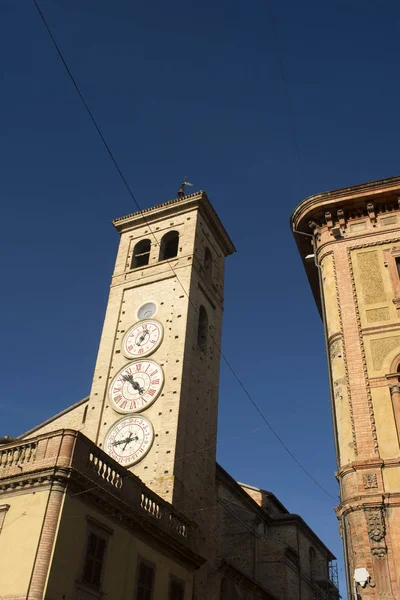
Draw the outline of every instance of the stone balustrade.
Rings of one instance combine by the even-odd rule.
[[[99,493],[108,492],[118,499],[118,506],[125,506],[128,510],[154,521],[159,526],[176,536],[183,542],[188,541],[189,535],[195,524],[174,509],[171,505],[149,489],[139,478],[120,465],[84,435],[76,431],[63,429],[26,440],[18,440],[0,446],[0,492],[11,487],[23,488],[24,482],[30,485],[34,476],[47,482],[54,476],[59,480],[72,481],[83,487],[83,492]]]

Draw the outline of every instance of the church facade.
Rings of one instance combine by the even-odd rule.
[[[316,302],[324,322],[331,387],[331,400],[337,460],[337,477],[340,489],[340,502],[337,511],[347,564],[348,589],[359,598],[375,600],[399,598],[400,584],[400,311],[400,176],[308,197],[298,206],[292,215],[291,224]]]
[[[0,599],[90,600],[98,598],[148,600],[196,600],[274,599],[333,600],[339,596],[332,568],[333,554],[299,516],[289,512],[272,493],[236,482],[216,461],[216,440],[225,258],[236,250],[204,192],[198,192],[113,221],[120,241],[90,395],[16,439],[1,438],[0,454]]]

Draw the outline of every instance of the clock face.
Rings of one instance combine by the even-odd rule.
[[[163,371],[160,365],[153,361],[144,359],[131,362],[126,365],[114,378],[110,386],[109,393],[110,401],[114,410],[120,413],[129,413],[142,411],[155,401],[161,391],[164,381],[164,376]]]
[[[163,336],[163,326],[157,321],[148,319],[137,323],[125,334],[122,344],[123,353],[130,358],[137,358],[142,356],[146,356],[154,352],[161,344]]]
[[[125,467],[132,465],[140,461],[147,453],[150,449],[154,438],[154,433],[152,425],[150,421],[141,415],[135,416],[125,416],[118,421],[111,427],[106,436],[104,442],[104,451],[108,453],[111,457]]]

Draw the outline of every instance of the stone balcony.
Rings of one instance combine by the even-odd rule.
[[[172,505],[165,501],[153,492],[136,476],[116,462],[85,436],[77,431],[64,429],[21,441],[19,440],[0,445],[0,498],[5,493],[10,494],[53,483],[66,487],[77,496],[85,493],[87,499],[102,505],[103,509],[107,505],[113,516],[149,530],[153,533],[167,534],[177,542],[186,546],[188,552],[195,547],[196,524],[174,509]]]

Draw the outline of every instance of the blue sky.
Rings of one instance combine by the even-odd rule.
[[[223,349],[245,386],[293,453],[331,494],[336,497],[335,465],[323,331],[289,227],[289,214],[306,195],[398,174],[399,81],[397,75],[400,8],[397,2],[374,3],[338,1],[334,3],[255,0],[251,3],[204,0],[195,6],[183,1],[135,3],[124,0],[41,0],[40,4],[72,71],[142,208],[173,198],[184,174],[208,194],[239,251],[227,260]],[[62,66],[31,0],[3,0],[0,4],[1,97],[1,252],[3,291],[0,298],[3,401],[0,408],[1,434],[16,435],[89,393],[118,239],[110,220],[136,210]],[[273,491],[291,511],[301,514],[339,558],[343,555],[332,501],[304,475],[267,429],[226,367],[222,364],[218,460],[238,480]]]

